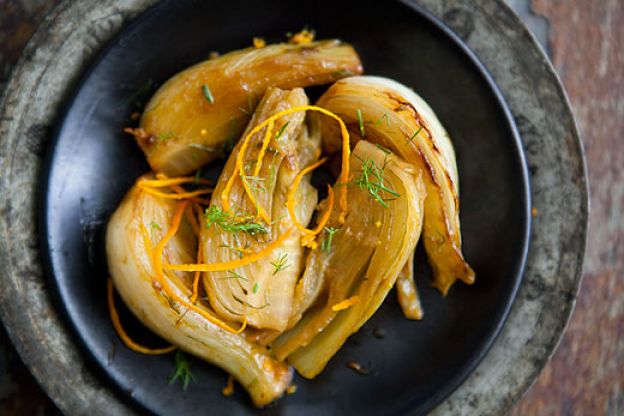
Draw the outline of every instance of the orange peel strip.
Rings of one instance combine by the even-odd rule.
[[[152,261],[157,280],[160,284],[162,288],[169,297],[188,309],[195,312],[220,328],[229,332],[236,334],[243,332],[247,324],[246,317],[238,329],[232,328],[219,319],[185,300],[173,291],[164,275],[163,270],[162,258],[164,249],[169,240],[176,234],[181,222],[182,216],[189,202],[188,200],[180,203],[172,219],[170,227],[165,235],[156,246],[153,250],[149,249],[152,253]]]
[[[269,244],[262,250],[241,258],[227,262],[214,263],[208,264],[166,264],[165,269],[169,270],[195,272],[195,271],[206,272],[213,272],[230,270],[253,263],[266,256],[278,247],[282,245],[293,229],[291,227],[276,239]]]
[[[288,192],[287,199],[287,208],[289,212],[290,218],[294,225],[300,230],[306,234],[311,235],[315,235],[321,232],[328,219],[332,209],[333,209],[333,191],[331,187],[328,187],[328,195],[329,203],[328,208],[319,222],[317,228],[312,230],[308,229],[297,221],[295,210],[295,195],[302,178],[307,174],[320,166],[328,160],[324,158],[305,168],[298,173],[293,182]]]
[[[254,169],[253,176],[257,176],[261,168],[265,153],[271,140],[274,126],[274,122],[268,124],[262,144],[262,146],[258,155],[257,161],[256,165]]]
[[[351,297],[340,302],[332,306],[332,311],[336,311],[334,312],[345,310],[358,303],[359,303],[359,296],[355,296]]]
[[[190,299],[191,303],[195,303],[197,301],[199,293],[199,283],[201,276],[201,272],[197,271],[196,271],[194,275],[193,286],[193,290],[192,295]],[[203,252],[201,244],[198,244],[197,258],[197,262],[200,263],[203,261]]]
[[[108,278],[107,285],[107,298],[109,314],[115,330],[117,334],[124,344],[130,349],[136,352],[148,355],[160,355],[169,353],[175,350],[176,346],[171,346],[163,348],[156,348],[156,349],[145,347],[135,342],[131,339],[123,328],[120,321],[119,316],[114,303],[114,286],[111,278]]]
[[[168,178],[162,174],[157,174],[157,177],[163,179],[141,179],[137,182],[141,185],[145,187],[157,188],[164,187],[168,187],[182,184],[195,183],[199,183],[208,185],[212,185],[212,181],[201,178],[197,180],[193,177],[186,177]]]
[[[237,163],[233,173],[227,183],[221,196],[223,209],[231,214],[231,208],[229,202],[229,194],[232,188],[234,180],[237,174],[244,175],[243,162],[244,152],[251,137],[278,119],[283,116],[301,111],[315,111],[330,117],[339,123],[342,137],[342,171],[340,177],[340,183],[342,186],[340,190],[340,211],[339,222],[343,223],[348,204],[347,197],[347,185],[349,177],[350,137],[345,123],[340,117],[330,111],[318,106],[310,105],[296,106],[279,112],[269,117],[254,127],[243,139],[237,157]],[[259,215],[267,222],[266,214],[260,214],[265,211],[255,203]]]
[[[213,189],[204,189],[190,192],[174,193],[168,193],[157,191],[149,187],[142,185],[139,181],[138,185],[140,189],[149,194],[166,199],[182,200],[186,199],[190,199],[198,196],[212,193]]]

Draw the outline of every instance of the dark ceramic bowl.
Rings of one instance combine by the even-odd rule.
[[[208,408],[211,414],[401,414],[410,411],[423,414],[446,397],[462,382],[484,356],[503,325],[521,279],[527,251],[530,222],[527,170],[516,129],[505,103],[486,70],[456,35],[420,8],[392,2],[322,1],[304,5],[286,1],[257,2],[238,0],[223,2],[172,1],[160,2],[126,27],[104,50],[83,77],[58,124],[43,171],[41,214],[43,256],[58,299],[82,344],[111,384],[126,392],[130,400],[153,413],[168,415],[188,414]],[[220,394],[227,375],[216,367],[192,359],[195,381],[186,391],[167,382],[173,367],[173,356],[144,356],[130,351],[119,342],[108,319],[105,300],[106,261],[102,246],[106,220],[137,177],[150,169],[135,142],[120,132],[131,123],[128,116],[136,110],[133,96],[150,80],[158,85],[183,68],[207,58],[209,51],[227,51],[247,46],[253,36],[262,36],[271,42],[305,26],[315,28],[320,38],[337,37],[352,43],[361,56],[367,74],[391,77],[415,89],[432,106],[455,142],[460,179],[462,225],[465,255],[477,273],[476,283],[470,287],[458,282],[445,299],[430,286],[430,271],[421,249],[416,259],[417,280],[426,316],[420,323],[403,319],[393,291],[374,317],[348,341],[320,376],[310,381],[296,377],[297,393],[282,399],[265,410],[253,409],[241,387],[231,399]],[[348,361],[357,361],[371,370],[366,377],[344,367]],[[136,322],[128,324],[141,340],[150,337]],[[382,340],[372,336],[375,328],[386,332]],[[124,321],[133,319],[126,312]]]

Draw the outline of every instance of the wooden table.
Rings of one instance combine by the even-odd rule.
[[[559,348],[530,391],[515,407],[513,415],[624,415],[624,136],[624,6],[623,0],[508,0],[546,46],[567,90],[580,127],[587,156],[591,195],[590,229],[583,282],[574,314]],[[0,415],[53,414],[59,413],[21,363],[5,333],[0,328]],[[45,14],[58,0],[0,0],[0,91],[11,66]]]

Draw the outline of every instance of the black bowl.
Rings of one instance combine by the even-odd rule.
[[[280,0],[267,1],[231,0],[224,2],[172,0],[160,2],[125,28],[97,59],[81,81],[58,123],[55,138],[50,142],[42,181],[40,215],[44,261],[67,317],[96,367],[142,410],[169,415],[200,413],[221,414],[383,414],[424,413],[449,395],[479,363],[503,325],[522,277],[530,227],[528,179],[523,153],[511,115],[487,71],[456,35],[419,7],[399,2],[325,1],[302,3]],[[121,133],[140,98],[135,93],[151,82],[156,86],[183,68],[207,58],[210,51],[223,52],[248,46],[253,36],[262,36],[271,41],[283,39],[285,33],[306,27],[316,29],[319,38],[339,37],[353,44],[361,55],[366,73],[394,78],[413,88],[428,101],[450,133],[456,148],[460,179],[464,253],[478,276],[473,286],[457,283],[445,299],[430,287],[430,270],[420,248],[415,268],[426,317],[420,322],[404,320],[393,292],[372,319],[346,343],[321,375],[312,381],[296,378],[297,392],[262,410],[253,409],[241,388],[229,399],[220,394],[226,380],[226,373],[204,362],[192,360],[195,381],[186,391],[167,382],[173,366],[172,356],[143,356],[126,349],[117,338],[108,317],[105,300],[106,262],[103,249],[103,233],[107,219],[136,178],[150,168],[131,138]],[[145,342],[158,343],[125,312],[123,317],[133,334]],[[344,366],[355,360],[371,370],[365,377]],[[386,333],[381,339],[373,335],[380,328]]]

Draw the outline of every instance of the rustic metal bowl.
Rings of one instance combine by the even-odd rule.
[[[579,284],[587,222],[587,201],[586,178],[582,150],[567,100],[549,63],[515,15],[501,2],[417,1],[451,26],[477,54],[499,86],[519,128],[531,174],[532,200],[538,214],[534,219],[531,243],[524,279],[506,325],[489,353],[467,380],[433,412],[459,414],[467,409],[478,414],[499,413],[508,408],[528,387],[555,348],[573,307]],[[0,117],[0,161],[4,174],[0,187],[3,196],[0,226],[4,237],[0,243],[0,312],[12,339],[27,365],[59,407],[67,413],[130,413],[134,411],[89,362],[69,329],[42,274],[35,215],[43,155],[51,127],[58,119],[60,110],[90,61],[125,22],[147,8],[154,1],[134,0],[110,1],[65,2],[51,14],[26,49],[3,96]]]

